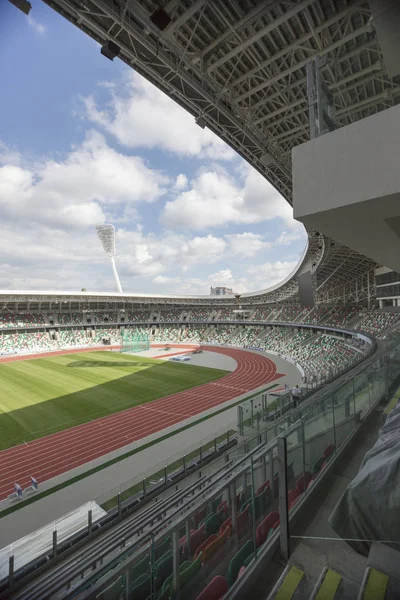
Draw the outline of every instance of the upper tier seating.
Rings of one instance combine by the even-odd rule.
[[[150,318],[150,314],[151,310],[149,309],[147,310],[142,310],[132,311],[130,310],[125,313],[125,322],[145,322],[149,321]]]
[[[179,321],[182,314],[182,309],[162,309],[161,312],[160,317],[160,321],[164,322],[168,322]]]
[[[26,313],[2,313],[0,316],[0,328],[10,329],[13,328],[29,327],[34,326],[41,325],[45,324],[45,318],[43,314],[37,313],[32,314]]]
[[[400,313],[391,313],[375,310],[367,313],[363,319],[357,324],[357,329],[373,335],[385,334],[383,333],[398,323],[400,319]]]
[[[200,321],[204,322],[209,320],[211,312],[211,309],[206,307],[198,307],[194,308],[190,308],[190,316],[188,320],[191,321]]]

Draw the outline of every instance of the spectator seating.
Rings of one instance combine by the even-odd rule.
[[[22,353],[22,354],[39,352],[57,350],[57,343],[52,340],[47,332],[32,332],[30,333],[24,333],[4,334],[0,336],[0,354],[15,353]]]
[[[150,313],[151,311],[150,309],[148,310],[140,310],[134,311],[130,310],[125,313],[125,322],[145,322],[149,321],[150,317]]]
[[[224,577],[217,575],[212,580],[201,593],[197,596],[196,600],[221,600],[226,593],[227,593],[229,589],[229,585],[227,581]]]
[[[183,312],[182,309],[162,309],[160,315],[160,322],[170,322],[179,321]]]
[[[400,319],[400,313],[391,313],[374,310],[367,313],[357,325],[358,330],[374,335],[378,336],[398,323]]]
[[[181,337],[180,332],[180,327],[171,325],[172,326],[164,326],[162,325],[156,329],[156,333],[152,336],[152,341],[157,342],[179,342]]]
[[[10,329],[43,325],[45,324],[45,318],[43,314],[39,313],[29,314],[31,313],[2,313],[0,316],[0,329]]]
[[[209,320],[211,312],[211,309],[206,307],[198,307],[194,308],[190,308],[190,316],[188,320],[193,322],[197,321],[204,322]]]

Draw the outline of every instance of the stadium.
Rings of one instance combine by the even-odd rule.
[[[0,540],[0,599],[198,600],[241,599],[393,599],[400,598],[398,494],[400,365],[399,184],[398,175],[400,44],[400,4],[375,0],[223,1],[44,0],[50,7],[99,43],[104,58],[122,60],[186,109],[201,128],[209,128],[263,175],[294,209],[294,216],[306,226],[307,242],[297,266],[282,282],[252,292],[200,295],[127,293],[121,290],[114,226],[106,223],[96,229],[111,264],[118,292],[0,290]],[[32,8],[28,0],[9,0],[27,15]]]

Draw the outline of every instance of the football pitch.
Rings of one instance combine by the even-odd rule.
[[[111,352],[98,351],[79,354],[70,354],[0,364],[0,450],[78,425],[83,423],[218,379],[228,373],[222,370]]]

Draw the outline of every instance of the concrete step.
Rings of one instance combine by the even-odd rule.
[[[342,582],[342,576],[335,571],[327,567],[325,567],[322,571],[311,597],[310,600],[333,600],[338,598],[338,591],[340,586]]]
[[[303,600],[304,596],[303,586],[305,573],[300,569],[294,565],[288,564],[281,576],[268,597],[268,600]]]
[[[378,542],[373,542],[371,546],[368,558],[368,565],[384,573],[388,576],[388,583],[386,593],[387,600],[398,600],[400,597],[400,552],[393,548],[385,544]]]
[[[365,576],[358,595],[357,600],[387,600],[387,596],[386,593],[389,579],[387,575],[381,571],[371,567],[366,568]]]

